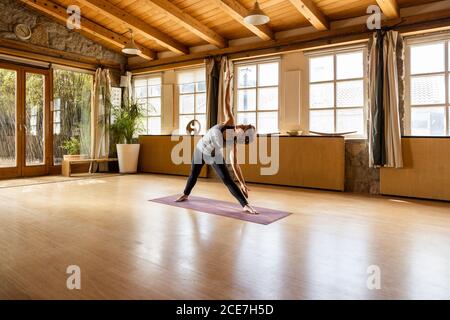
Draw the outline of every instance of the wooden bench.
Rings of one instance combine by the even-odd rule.
[[[118,159],[116,158],[104,158],[102,159],[73,159],[63,160],[62,165],[62,175],[66,177],[70,177],[71,175],[71,164],[75,164],[90,163],[90,164],[95,163],[104,163],[118,161]]]

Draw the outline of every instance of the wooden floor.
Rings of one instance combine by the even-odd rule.
[[[0,298],[51,299],[276,299],[381,299],[450,298],[450,203],[387,198],[288,188],[261,186],[252,186],[251,199],[255,205],[292,211],[293,215],[267,226],[153,203],[146,200],[181,192],[185,178],[153,175],[129,175],[12,188],[0,190]],[[202,180],[193,192],[197,195],[208,197],[222,196],[232,201],[223,184]],[[81,291],[66,289],[66,267],[77,264],[81,269]],[[377,264],[381,271],[381,290],[367,289],[367,267]]]

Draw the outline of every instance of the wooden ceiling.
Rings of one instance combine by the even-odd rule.
[[[17,0],[63,23],[67,17],[66,8],[74,3],[80,7],[83,21],[81,33],[109,48],[119,52],[128,40],[129,34],[123,34],[130,28],[134,30],[136,42],[143,51],[142,57],[149,60],[155,59],[158,52],[171,51],[177,54],[188,54],[191,47],[211,44],[218,48],[226,48],[230,40],[256,36],[263,40],[272,40],[276,32],[284,31],[312,25],[318,30],[328,30],[331,21],[366,15],[368,5],[379,4],[386,16],[393,18],[398,17],[399,8],[431,2],[427,0],[259,0],[261,8],[271,19],[267,25],[256,27],[243,24],[243,15],[254,5],[254,0],[75,0]]]

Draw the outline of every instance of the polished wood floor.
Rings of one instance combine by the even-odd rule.
[[[0,298],[13,299],[319,299],[417,299],[450,298],[450,203],[378,197],[257,185],[252,186],[251,199],[255,205],[291,211],[291,216],[267,226],[148,202],[152,198],[178,193],[184,186],[185,178],[153,175],[130,175],[0,189]],[[202,180],[193,192],[198,196],[219,197],[232,201],[224,186],[218,182]],[[66,269],[70,264],[81,267],[81,290],[68,290]],[[369,290],[366,284],[368,276],[367,267],[378,265],[381,271],[381,290]]]

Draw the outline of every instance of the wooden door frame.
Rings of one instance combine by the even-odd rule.
[[[18,135],[20,119],[19,110],[21,103],[22,98],[20,92],[22,92],[21,88],[20,73],[18,65],[8,63],[0,62],[0,68],[13,71],[16,73],[15,96],[15,128],[16,126],[15,135],[15,146],[16,166],[14,167],[0,168],[0,179],[8,178],[21,177],[21,164],[20,164],[22,145]]]
[[[44,127],[44,165],[28,166],[26,164],[26,156],[25,152],[26,142],[26,130],[21,129],[22,143],[22,148],[23,156],[21,157],[22,163],[21,165],[22,169],[22,176],[28,177],[29,176],[34,176],[47,175],[49,172],[50,160],[50,145],[52,145],[51,140],[51,127],[50,96],[51,93],[49,77],[50,73],[50,69],[43,69],[31,67],[23,67],[21,70],[24,85],[22,93],[23,97],[22,109],[20,113],[23,118],[21,120],[22,125],[26,126],[26,73],[35,74],[39,74],[44,76],[44,117],[43,121]]]
[[[44,175],[49,174],[49,169],[52,164],[53,145],[52,140],[52,116],[50,107],[51,93],[51,69],[28,66],[19,64],[0,62],[0,68],[16,71],[16,110],[15,114],[16,134],[16,167],[6,168],[0,168],[0,179],[29,176]],[[44,96],[44,156],[44,165],[38,166],[26,166],[25,149],[26,134],[23,126],[26,121],[25,107],[26,101],[26,73],[44,74],[44,83],[45,87]]]

